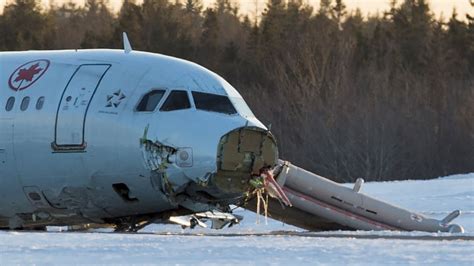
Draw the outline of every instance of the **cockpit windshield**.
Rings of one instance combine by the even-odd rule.
[[[235,88],[226,81],[221,78],[219,80],[222,87],[225,91],[229,99],[239,114],[244,117],[249,118],[255,118],[255,116],[245,101]]]
[[[238,113],[232,104],[228,97],[220,95],[193,91],[192,93],[195,103],[196,109],[201,110],[221,113],[230,115]]]

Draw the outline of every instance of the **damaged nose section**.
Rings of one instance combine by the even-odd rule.
[[[274,137],[269,131],[254,127],[244,127],[232,131],[222,137],[218,145],[217,162],[217,173],[212,177],[211,182],[222,192],[226,194],[238,194],[243,193],[249,190],[249,182],[254,175],[259,175],[262,169],[274,168],[278,161],[278,148]]]

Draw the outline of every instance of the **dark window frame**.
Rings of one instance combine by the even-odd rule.
[[[43,109],[45,101],[45,97],[44,96],[40,96],[37,100],[35,106],[36,110],[38,110],[38,111]]]
[[[227,115],[237,115],[238,111],[228,96],[223,95],[204,92],[196,91],[191,92],[196,110],[217,113]],[[224,100],[219,104],[225,104],[227,109],[231,106],[232,110],[223,111],[222,106],[213,105],[215,106],[210,105],[206,106],[202,105],[211,103],[217,100]],[[199,99],[199,97],[208,97],[207,99],[203,98]]]
[[[16,100],[17,99],[13,96],[12,96],[8,98],[6,103],[5,106],[5,110],[8,112],[12,111],[14,107]]]
[[[192,97],[188,92],[187,90],[183,89],[173,89],[175,90],[171,90],[166,96],[166,98],[161,105],[159,109],[161,113],[162,112],[168,112],[184,110],[188,110],[193,108],[192,101],[191,102]],[[164,110],[163,108],[165,108],[168,102],[173,95],[173,94],[177,94],[175,93],[184,93],[188,102],[187,105],[187,107],[181,107],[173,109],[168,109]]]
[[[25,96],[22,100],[20,104],[20,110],[23,111],[27,111],[29,107],[31,99],[29,96]]]
[[[167,96],[167,89],[161,88],[153,88],[141,96],[140,99],[136,105],[134,109],[135,112],[146,113],[151,113],[156,112],[159,107],[161,106],[161,102],[167,97],[164,96]],[[153,92],[162,92],[162,94],[160,98],[155,105],[153,110],[139,110],[140,107],[145,98]]]

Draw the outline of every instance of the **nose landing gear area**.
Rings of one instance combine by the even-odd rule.
[[[277,205],[270,209],[269,213],[271,217],[289,224],[315,231],[330,230],[345,230],[349,229],[379,231],[383,230],[464,233],[464,228],[458,224],[449,224],[460,215],[460,211],[456,210],[447,215],[444,219],[439,220],[424,216],[371,197],[360,192],[363,181],[356,182],[355,187],[351,188],[336,183],[286,162],[280,161],[279,166],[274,169],[277,182],[282,186],[284,192],[293,206],[284,209]],[[255,204],[251,202],[244,207],[258,213],[259,210],[254,208]]]
[[[463,226],[455,224],[450,224],[461,212],[457,210],[452,212],[443,219],[437,220],[390,204],[361,193],[363,182],[361,178],[352,189],[312,173],[283,161],[278,161],[278,152],[275,140],[269,132],[260,129],[244,127],[233,131],[222,137],[218,149],[217,165],[218,169],[217,174],[213,176],[212,182],[219,190],[229,194],[247,194],[246,203],[244,207],[259,214],[262,200],[264,206],[265,214],[289,224],[316,231],[329,230],[377,230],[442,232],[459,233],[464,232]],[[258,185],[254,185],[256,181],[261,181]],[[269,195],[266,200],[263,194]]]
[[[271,133],[258,128],[245,127],[233,131],[223,136],[219,144],[218,151],[217,162],[218,170],[212,181],[220,190],[230,193],[240,193],[248,191],[250,187],[249,181],[251,180],[252,176],[259,175],[261,170],[267,168],[272,168],[277,164],[278,156],[278,150],[275,139]]]

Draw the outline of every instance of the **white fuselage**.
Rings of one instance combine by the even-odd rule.
[[[245,127],[265,128],[252,114],[237,91],[219,76],[193,63],[171,57],[141,52],[125,53],[119,50],[93,50],[69,51],[0,52],[0,227],[20,227],[29,223],[52,224],[63,224],[89,222],[103,222],[104,218],[123,217],[171,210],[177,206],[163,191],[162,176],[154,179],[151,171],[164,166],[163,160],[145,144],[145,140],[176,150],[172,155],[168,151],[165,173],[173,191],[179,192],[190,182],[203,182],[216,171],[216,153],[221,137],[233,130]],[[200,92],[224,96],[229,98],[237,112],[230,114],[197,109],[192,92]],[[174,90],[185,91],[189,97],[190,108],[167,111],[160,110],[168,96]],[[155,109],[148,111],[138,111],[137,107],[144,96],[152,90],[164,90],[164,94]],[[121,197],[118,191],[124,189],[124,183],[127,195]]]

